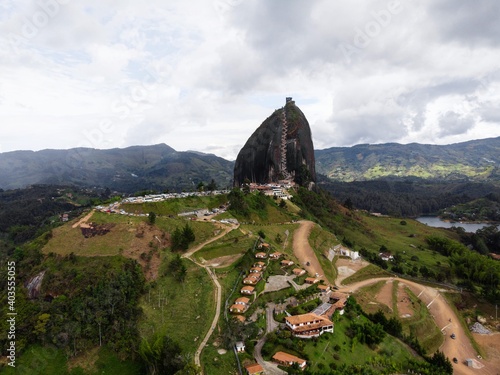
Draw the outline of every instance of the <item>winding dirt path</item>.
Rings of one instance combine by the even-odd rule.
[[[223,237],[231,231],[236,229],[240,226],[235,224],[231,224],[229,225],[220,225],[221,232],[217,235],[202,243],[192,248],[182,255],[183,258],[189,258],[196,252],[200,250],[205,246],[208,244],[213,242]]]
[[[214,299],[216,303],[216,312],[210,328],[202,341],[196,351],[194,359],[195,364],[201,367],[201,353],[217,326],[221,311],[222,299],[222,288],[218,280],[216,275],[208,265],[204,265],[199,263],[190,257],[195,253],[208,244],[213,242],[224,236],[231,231],[238,228],[240,225],[234,225],[224,226],[223,231],[216,236],[200,244],[189,250],[189,251],[182,255],[182,258],[187,258],[200,267],[205,269],[215,285],[214,295]]]
[[[445,336],[445,340],[440,349],[450,360],[455,357],[459,362],[453,365],[454,375],[498,375],[499,369],[497,361],[478,360],[484,367],[477,369],[465,366],[465,360],[470,358],[477,359],[477,354],[463,328],[458,322],[460,322],[454,311],[449,305],[438,289],[431,287],[422,285],[405,279],[393,278],[377,278],[358,282],[353,284],[340,286],[339,292],[352,293],[362,287],[372,284],[381,280],[398,280],[408,286],[427,306],[436,324],[442,331]],[[453,332],[457,336],[454,340],[450,336]]]
[[[309,243],[308,239],[310,234],[312,230],[315,225],[315,223],[311,221],[299,221],[300,227],[294,232],[293,239],[293,249],[294,255],[298,258],[300,263],[302,267],[304,267],[310,276],[315,276],[316,273],[321,276],[324,276],[325,274],[317,258],[317,257]],[[309,262],[310,266],[307,266],[307,262]]]

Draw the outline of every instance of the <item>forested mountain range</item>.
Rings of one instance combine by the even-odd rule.
[[[395,143],[332,148],[315,151],[319,185],[330,191],[335,198],[343,203],[348,200],[354,207],[393,215],[408,216],[437,213],[441,210],[456,204],[462,204],[492,194],[499,194],[500,184],[500,138],[490,138],[443,146],[416,144],[401,145]],[[179,152],[164,144],[149,146],[137,146],[120,149],[101,150],[82,148],[64,150],[20,151],[0,153],[0,189],[15,189],[37,184],[73,185],[85,187],[107,187],[118,192],[133,193],[139,191],[194,190],[200,182],[206,184],[213,180],[220,187],[232,186],[234,163],[214,155],[195,152]]]
[[[179,152],[164,144],[148,146],[135,146],[122,149],[101,150],[86,148],[77,148],[66,150],[20,151],[0,153],[0,188],[5,190],[25,187],[34,184],[55,184],[108,187],[114,190],[131,193],[141,190],[174,190],[191,189],[201,182],[210,182],[213,178],[218,185],[224,187],[231,184],[234,163],[214,155],[195,152]]]
[[[350,147],[335,147],[316,151],[316,170],[325,175],[331,180],[348,182],[373,180],[388,177],[415,177],[425,179],[461,180],[465,179],[479,181],[491,180],[500,181],[500,137],[469,141],[450,145],[402,144],[392,143],[371,145],[363,144]]]

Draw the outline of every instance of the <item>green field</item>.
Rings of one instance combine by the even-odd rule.
[[[342,284],[346,285],[374,278],[389,277],[394,276],[388,272],[373,264],[369,264],[369,265],[361,269],[352,275],[343,280]]]
[[[411,318],[401,319],[403,326],[403,332],[406,334],[411,334],[419,339],[420,343],[426,350],[430,354],[438,350],[444,340],[443,335],[435,323],[425,304],[416,297],[409,288],[405,288],[410,297],[411,300],[414,307],[414,314]]]
[[[236,229],[219,239],[206,245],[200,250],[193,255],[198,261],[205,260],[209,260],[225,256],[241,254],[244,254],[247,250],[252,249],[257,238],[248,233],[244,234],[240,229]]]
[[[193,354],[208,330],[215,313],[214,286],[206,270],[197,266],[185,258],[184,263],[187,267],[187,276],[185,281],[180,283],[169,275],[163,275],[152,284],[141,299],[140,306],[143,310],[143,315],[139,323],[139,329],[142,338],[151,338],[154,334],[159,332],[168,336],[180,344],[184,352]],[[162,261],[165,265],[173,257],[170,252],[166,252],[163,257]]]
[[[401,321],[404,334],[417,337],[422,347],[426,349],[427,353],[432,354],[439,348],[443,341],[443,335],[436,325],[425,304],[416,297],[409,288],[405,288],[411,300],[413,313],[412,317],[401,318],[397,308],[396,292],[399,284],[397,280],[393,282],[392,289],[392,300],[393,302],[391,306],[387,306],[381,303],[377,303],[376,297],[379,292],[386,282],[382,280],[370,285],[359,289],[355,294],[356,300],[362,308],[365,313],[373,314],[380,310],[389,318],[394,317]]]
[[[265,235],[264,241],[268,243],[272,246],[272,251],[276,251],[288,254],[289,255],[293,255],[293,235],[294,231],[298,228],[299,224],[271,224],[267,225],[242,225],[241,228],[246,231],[255,235],[261,230]],[[281,238],[281,243],[276,241],[278,234]],[[288,238],[286,233],[288,230]]]
[[[112,227],[109,233],[105,235],[86,238],[82,235],[80,228],[74,228],[70,225],[65,225],[57,228],[52,231],[53,237],[43,249],[43,253],[54,253],[64,255],[72,253],[82,256],[104,256],[119,255],[123,249],[129,246],[130,242],[135,238],[136,228],[145,219],[116,215],[112,215],[96,212],[89,221],[99,224],[111,223]]]
[[[398,254],[401,258],[401,263],[406,271],[417,270],[424,266],[436,275],[446,273],[449,268],[448,262],[448,258],[434,251],[428,249],[426,238],[431,235],[436,235],[457,240],[457,235],[452,232],[437,228],[433,228],[420,223],[414,220],[408,219],[403,220],[396,218],[377,217],[363,214],[359,214],[358,218],[364,225],[366,229],[362,230],[346,227],[344,231],[344,238],[355,244],[356,249],[364,248],[376,253],[380,251],[380,246],[385,246],[393,255]],[[402,225],[402,222],[407,224]]]
[[[7,367],[2,370],[2,374],[11,375],[97,375],[105,374],[108,375],[135,375],[145,373],[141,364],[130,360],[124,361],[120,360],[113,351],[103,346],[93,354],[93,358],[82,355],[85,368],[75,365],[81,358],[77,357],[69,362],[64,350],[58,349],[53,346],[47,346],[43,347],[36,345],[28,348],[17,360],[15,368]]]

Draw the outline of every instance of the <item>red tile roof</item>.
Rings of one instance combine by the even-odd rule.
[[[245,367],[249,375],[258,374],[263,372],[264,370],[260,364],[256,363],[255,364],[247,365]]]

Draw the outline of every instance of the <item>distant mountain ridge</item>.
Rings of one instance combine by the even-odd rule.
[[[86,148],[77,148],[65,150],[19,151],[0,153],[0,188],[5,190],[25,187],[34,184],[46,184],[108,187],[123,192],[133,192],[141,190],[172,190],[193,189],[200,181],[209,182],[213,178],[219,187],[232,186],[234,163],[215,155],[194,151],[180,152],[165,144],[147,146],[135,146],[119,149],[102,150]],[[314,151],[316,172],[325,175],[331,180],[347,182],[354,181],[368,181],[382,178],[403,177],[415,177],[427,179],[485,181],[500,181],[500,137],[470,141],[449,145],[401,144],[393,143],[369,145],[365,144],[348,147],[336,147]]]
[[[202,181],[206,183],[214,179],[217,184],[222,187],[230,186],[232,179],[233,163],[217,156],[195,152],[179,152],[164,144],[148,146],[135,146],[119,149],[102,150],[87,148],[76,148],[65,150],[17,151],[0,154],[0,189],[11,189],[23,187],[34,184],[72,184],[82,186],[96,186],[107,187],[124,192],[133,192],[147,189],[160,191],[167,189],[173,190],[191,189]]]
[[[389,177],[415,177],[429,179],[461,180],[465,179],[477,181],[492,180],[500,181],[500,137],[469,141],[449,145],[405,144],[390,143],[384,144],[362,144],[349,147],[336,147],[315,151],[317,172],[325,175],[331,180],[348,182],[355,181],[363,181]]]

